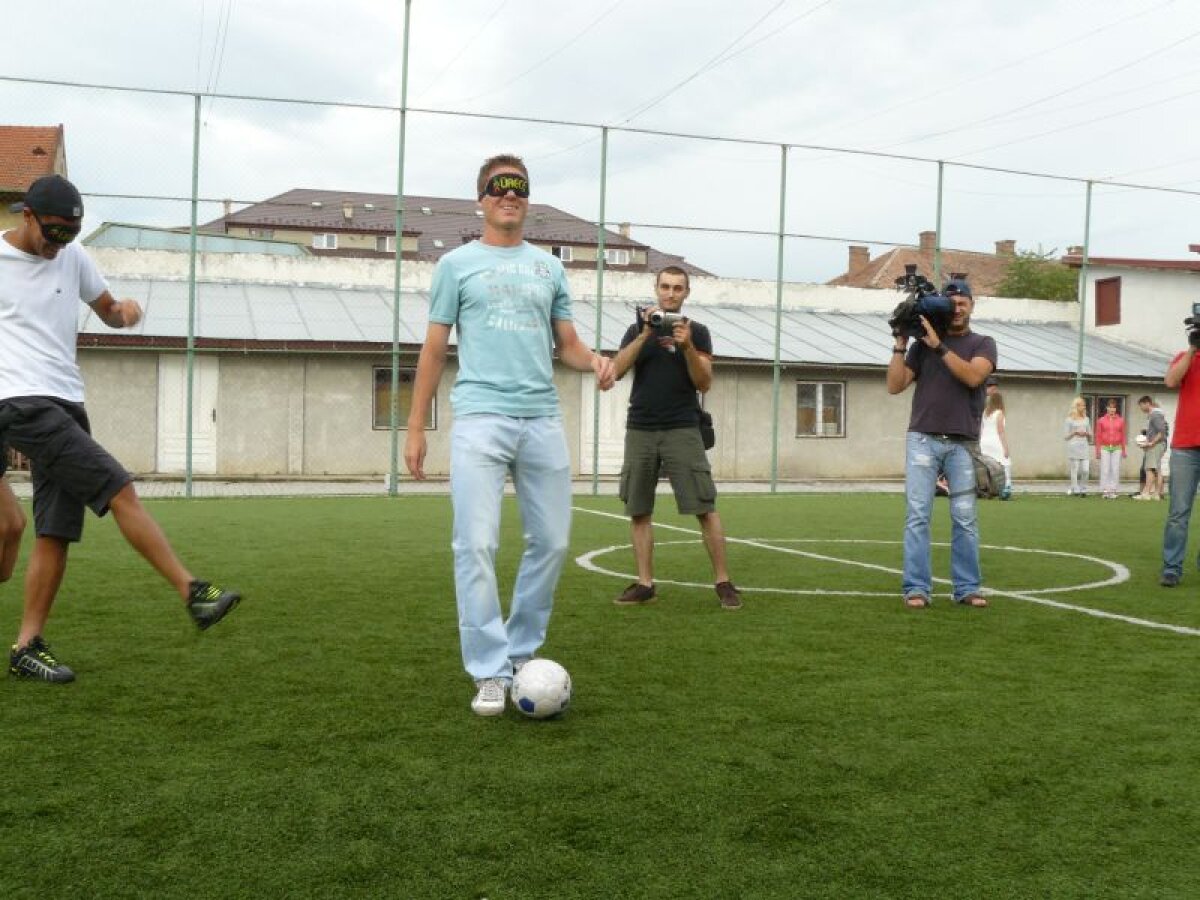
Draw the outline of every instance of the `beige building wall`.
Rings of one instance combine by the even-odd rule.
[[[85,384],[87,409],[93,435],[125,468],[136,474],[153,473],[156,467],[158,415],[158,352],[94,349],[82,349],[77,356]]]
[[[390,468],[391,439],[388,430],[372,428],[374,367],[391,365],[387,354],[221,354],[217,412],[217,474],[230,477],[329,476],[381,476]],[[912,389],[894,397],[886,392],[883,372],[806,368],[786,368],[781,375],[777,473],[780,480],[902,478],[904,466],[904,438],[912,402]],[[83,348],[80,352],[94,434],[131,472],[146,474],[155,472],[158,437],[158,352]],[[770,478],[774,379],[770,366],[719,363],[705,404],[714,417],[718,443],[709,455],[719,480],[754,481]],[[1004,377],[1002,381],[1015,479],[1066,477],[1062,425],[1075,388],[1070,379]],[[845,385],[845,434],[841,437],[796,436],[797,380],[837,382]],[[1176,395],[1151,382],[1106,382],[1087,385],[1089,394],[1125,396],[1130,443],[1122,477],[1135,481],[1142,456],[1132,441],[1146,421],[1135,402],[1143,394],[1153,395],[1173,421]],[[573,469],[578,472],[592,445],[583,445],[582,397],[583,375],[560,365],[554,370]],[[427,473],[435,478],[449,475],[451,412],[449,396],[458,368],[450,359],[438,390],[435,426],[428,431]],[[401,469],[405,433],[401,432]]]

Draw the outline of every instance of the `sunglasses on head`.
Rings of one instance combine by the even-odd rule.
[[[485,195],[499,198],[507,195],[510,191],[518,197],[527,199],[529,195],[529,180],[520,174],[512,173],[500,173],[494,175],[488,180],[480,197]]]
[[[70,244],[80,233],[81,227],[80,223],[67,223],[45,222],[37,214],[31,211],[39,226],[44,239],[51,243],[62,245]]]

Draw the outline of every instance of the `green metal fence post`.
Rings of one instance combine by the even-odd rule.
[[[770,486],[771,493],[777,490],[778,471],[778,453],[781,382],[781,338],[782,316],[783,275],[785,252],[785,234],[788,145],[780,145],[781,155],[779,204],[779,221],[777,243],[776,290],[773,371],[773,401]]]
[[[597,252],[596,305],[595,342],[594,351],[599,353],[601,348],[602,316],[604,293],[605,244],[607,156],[609,128],[605,126],[601,130],[600,186]],[[596,381],[593,386],[593,435],[592,496],[599,495],[599,441],[600,419],[600,392]]]
[[[409,43],[411,0],[405,0],[405,9],[402,63],[401,100],[400,108],[395,234],[392,340],[389,417],[390,439],[390,455],[388,485],[388,496],[398,496],[399,462],[399,381],[400,359],[400,314],[403,235],[405,206],[404,191]]]
[[[1093,182],[1089,179],[1086,183],[1085,225],[1080,272],[1077,289],[1077,297],[1079,305],[1079,327],[1075,385],[1075,394],[1079,397],[1082,393],[1084,342],[1086,322],[1087,278],[1090,238],[1090,224]]]
[[[944,175],[944,162],[939,160],[938,166],[935,226],[934,266],[933,277],[934,284],[940,289],[942,284],[941,261],[942,235],[943,189]]]
[[[191,183],[189,244],[188,307],[188,318],[186,348],[186,394],[185,463],[185,497],[193,497],[193,426],[196,289],[198,208],[198,180],[201,114],[201,95],[196,93],[193,97],[194,103],[193,139]]]

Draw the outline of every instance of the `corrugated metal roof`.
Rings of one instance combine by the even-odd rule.
[[[119,223],[105,223],[84,241],[87,246],[129,249],[186,252],[190,251],[190,233],[171,230]],[[197,248],[199,252],[240,253],[293,256],[304,256],[309,255],[304,247],[294,243],[197,232]]]
[[[289,342],[357,342],[390,344],[392,339],[392,290],[270,284],[197,282],[197,337],[223,340]],[[831,366],[884,366],[888,363],[891,340],[886,313],[844,313],[810,310],[784,310],[781,323],[780,356],[783,363]],[[996,338],[1000,357],[1000,373],[1073,374],[1078,350],[1078,332],[1061,323],[1021,323],[979,320],[975,330]],[[766,307],[691,305],[687,311],[712,330],[716,357],[760,362],[774,360],[774,310]],[[181,280],[112,278],[109,282],[114,296],[136,298],[146,313],[138,327],[121,333],[149,338],[184,338],[187,333],[188,284]],[[1089,334],[1084,336],[1084,375],[1091,378],[1161,378],[1170,359],[1166,354],[1120,344]],[[401,294],[400,343],[411,345],[422,343],[426,331],[429,297],[426,291],[406,291]],[[614,352],[634,316],[635,302],[624,299],[606,301],[601,314],[602,349]],[[577,330],[586,344],[594,345],[597,312],[594,296],[575,299],[574,316]],[[80,332],[96,335],[116,334],[81,304]]]

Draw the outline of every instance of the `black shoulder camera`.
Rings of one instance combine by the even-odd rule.
[[[896,288],[906,293],[905,299],[898,304],[888,322],[893,334],[916,338],[924,337],[925,331],[920,320],[925,317],[939,336],[945,336],[954,314],[954,304],[951,298],[939,292],[934,284],[917,272],[916,264],[906,264],[904,275],[895,279]]]
[[[1192,316],[1183,320],[1184,324],[1188,327],[1188,342],[1191,347],[1200,348],[1200,303],[1192,303]]]

